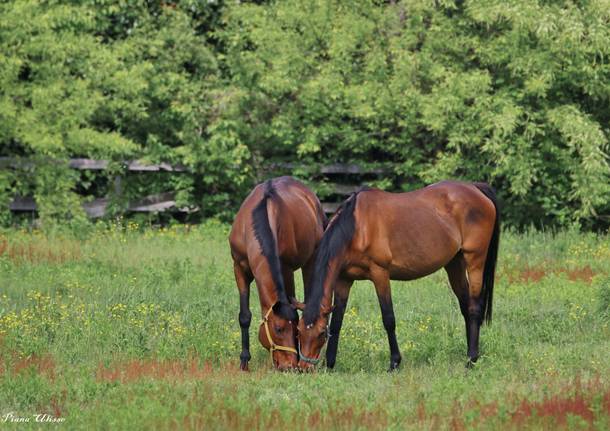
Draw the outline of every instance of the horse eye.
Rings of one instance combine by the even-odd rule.
[[[281,333],[283,330],[283,328],[277,326],[276,325],[275,330],[277,333]]]

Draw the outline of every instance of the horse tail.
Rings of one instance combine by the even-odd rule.
[[[271,180],[267,180],[264,184],[264,192],[261,201],[257,204],[252,213],[253,227],[254,233],[257,240],[260,245],[261,251],[267,260],[275,287],[279,300],[282,305],[288,305],[288,300],[280,262],[276,236],[271,227],[269,215],[269,203],[279,198]]]
[[[495,208],[496,214],[493,232],[488,248],[483,275],[482,297],[483,307],[482,314],[486,323],[491,323],[492,317],[493,294],[495,275],[495,271],[497,259],[500,236],[500,211],[496,194],[494,189],[486,183],[475,183],[474,185],[492,202]]]

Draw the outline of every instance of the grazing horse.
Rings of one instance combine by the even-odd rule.
[[[478,359],[479,329],[482,322],[491,320],[494,277],[500,231],[500,216],[494,190],[486,184],[445,181],[408,193],[390,193],[374,189],[364,189],[355,193],[344,202],[329,224],[318,247],[310,286],[304,304],[297,304],[304,312],[297,329],[300,346],[299,368],[307,370],[318,362],[321,349],[328,338],[326,357],[328,368],[334,368],[340,332],[351,286],[354,280],[368,279],[374,283],[391,352],[390,370],[397,368],[402,360],[395,334],[395,320],[391,297],[390,280],[412,280],[431,274],[444,266],[465,321],[469,366]],[[327,324],[332,310],[332,319],[329,330]]]
[[[263,318],[259,331],[259,339],[262,345],[270,351],[274,366],[281,370],[297,367],[296,332],[298,315],[290,300],[295,296],[293,271],[302,267],[304,283],[308,283],[315,249],[322,236],[327,220],[316,195],[301,183],[289,177],[280,177],[257,185],[243,203],[235,218],[229,238],[234,267],[234,273],[240,297],[239,323],[241,328],[242,347],[240,369],[247,370],[251,356],[249,350],[249,328],[251,320],[249,305],[250,284],[254,278],[257,286]]]

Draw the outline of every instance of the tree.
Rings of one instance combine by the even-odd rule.
[[[454,2],[405,1],[382,5],[375,2],[346,1],[282,1],[266,5],[238,4],[225,14],[227,29],[222,36],[228,52],[226,61],[242,108],[236,119],[242,140],[262,159],[281,155],[313,163],[332,161],[365,163],[370,160],[393,162],[396,185],[408,190],[444,178],[486,180],[496,185],[504,201],[507,218],[513,224],[607,223],[598,218],[600,212],[608,213],[610,197],[607,151],[610,85],[610,11],[609,2],[546,2],[512,1]]]

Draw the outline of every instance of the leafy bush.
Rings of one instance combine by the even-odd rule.
[[[232,141],[219,131],[210,139],[209,129],[220,123],[213,101],[218,78],[217,61],[204,36],[198,19],[208,20],[218,6],[183,1],[180,7],[162,2],[127,1],[41,2],[20,0],[0,5],[0,33],[3,66],[0,73],[3,97],[0,101],[0,155],[26,158],[33,175],[25,175],[23,170],[4,170],[0,178],[3,205],[12,194],[28,194],[36,196],[42,220],[64,220],[82,216],[77,184],[85,195],[92,191],[82,185],[88,180],[59,161],[72,157],[84,157],[122,161],[134,158],[150,162],[181,163],[199,173],[213,163],[217,173],[207,170],[204,178],[207,183],[230,184],[231,172],[241,170],[231,150]],[[194,201],[193,177],[183,177],[147,179],[145,189],[149,193],[178,189],[180,201]],[[112,185],[108,180],[119,173],[117,169],[112,169],[91,180],[103,194],[112,194]],[[136,175],[125,180],[125,200],[141,192]],[[224,183],[218,176],[221,171]]]
[[[603,222],[596,215],[610,211],[609,170],[607,156],[608,130],[603,129],[610,119],[608,86],[610,67],[603,59],[610,53],[609,3],[490,1],[479,2],[444,2],[406,1],[380,6],[374,2],[326,1],[285,1],[262,5],[245,4],[231,8],[226,15],[227,29],[223,34],[228,53],[227,64],[242,98],[242,140],[254,143],[263,158],[286,154],[315,164],[330,161],[365,162],[369,160],[393,162],[395,186],[408,190],[445,178],[486,180],[496,185],[504,201],[507,221],[514,224],[568,224],[575,221],[590,225]]]
[[[34,195],[40,203],[42,221],[83,219],[79,204],[83,196],[113,195],[112,177],[123,173],[119,168],[96,175],[69,172],[64,164],[48,162],[73,157],[105,158],[116,162],[128,159],[186,164],[190,173],[151,177],[126,176],[123,199],[177,189],[179,205],[201,206],[204,215],[229,216],[271,161],[290,161],[309,166],[335,162],[382,163],[391,169],[379,184],[395,190],[409,190],[445,178],[489,181],[501,194],[506,221],[513,225],[571,225],[606,228],[610,211],[610,170],[607,157],[610,114],[610,63],[610,6],[607,0],[584,2],[559,1],[489,0],[475,2],[418,0],[387,2],[292,0],[277,2],[124,1],[44,2],[18,0],[0,5],[1,82],[0,115],[0,155],[24,157],[35,163],[26,176],[22,170],[2,170],[0,177],[4,223],[9,222],[6,203],[13,194]],[[304,170],[305,180],[314,178],[309,170]]]

